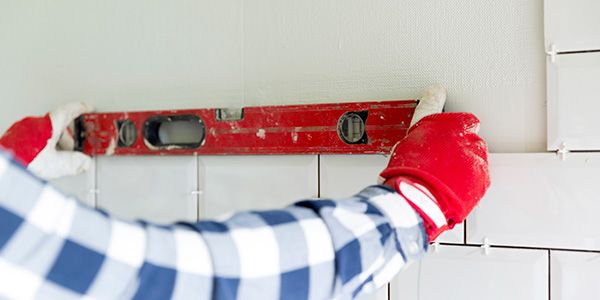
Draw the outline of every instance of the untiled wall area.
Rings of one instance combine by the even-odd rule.
[[[422,261],[409,266],[386,288],[371,299],[395,299],[594,299],[600,296],[600,291],[594,279],[600,275],[600,219],[596,218],[600,205],[594,198],[600,191],[600,153],[571,153],[563,160],[554,153],[531,153],[527,154],[490,154],[490,165],[493,185],[465,223],[444,234],[430,247],[428,256]],[[161,223],[212,218],[235,211],[280,208],[299,200],[310,198],[339,198],[349,196],[374,183],[379,173],[387,164],[387,158],[380,155],[307,155],[279,156],[188,156],[132,157],[95,157],[95,170],[78,176],[64,178],[53,182],[62,190],[77,196],[84,202],[123,217],[144,219]]]
[[[507,0],[503,1],[477,0],[392,1],[384,0],[354,1],[340,0],[325,1],[231,0],[180,0],[167,2],[159,0],[108,0],[102,2],[67,0],[37,2],[29,0],[3,0],[0,7],[0,101],[11,108],[0,111],[0,130],[4,131],[11,124],[26,115],[41,115],[67,101],[85,101],[101,112],[244,106],[416,99],[425,87],[435,84],[445,85],[449,92],[446,111],[470,111],[483,121],[481,133],[493,152],[524,152],[545,151],[546,136],[544,27],[542,0]]]

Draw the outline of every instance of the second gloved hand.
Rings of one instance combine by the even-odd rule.
[[[441,111],[446,93],[444,88],[438,86],[426,90],[417,109],[414,116],[422,118],[411,127],[406,137],[399,142],[394,149],[388,166],[380,175],[382,182],[390,186],[403,195],[414,209],[423,217],[430,242],[446,230],[453,228],[455,224],[462,222],[484,195],[490,184],[487,147],[485,143],[477,134],[480,122],[474,115],[467,113],[443,113],[431,114],[436,110]],[[422,113],[424,108],[433,108],[429,113]]]

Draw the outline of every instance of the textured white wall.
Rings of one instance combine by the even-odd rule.
[[[395,1],[337,1],[225,0],[178,1],[138,0],[82,1],[70,0],[46,1],[0,0],[0,130],[4,130],[13,122],[26,114],[40,114],[65,101],[86,100],[102,111],[329,102],[416,98],[424,87],[438,82],[449,89],[448,111],[471,111],[484,122],[481,133],[493,152],[545,151],[545,59],[543,43],[542,0],[479,1],[475,0]]]
[[[66,101],[85,100],[103,111],[214,107],[235,107],[254,105],[402,99],[414,99],[429,84],[444,84],[450,92],[446,111],[471,111],[483,120],[482,133],[492,152],[545,152],[546,131],[545,58],[543,42],[543,0],[421,0],[411,1],[307,0],[303,1],[281,0],[104,0],[0,0],[0,132],[24,115],[41,114]],[[136,206],[111,205],[102,199],[111,193],[105,178],[115,174],[103,172],[117,161],[108,158],[92,172],[64,180],[61,185],[67,191],[92,198],[84,187],[100,189],[99,204],[120,215],[130,206],[137,215],[147,216],[161,204],[150,202]],[[199,173],[213,189],[225,182],[212,176],[211,169],[224,170],[222,165],[199,164]],[[140,170],[159,172],[162,167],[142,158],[128,159]],[[295,166],[287,156],[284,163],[266,163],[260,158],[247,158],[249,163],[267,167],[282,167],[284,175],[286,166]],[[173,191],[178,185],[167,183],[154,187],[176,196],[187,195],[195,186]],[[463,273],[476,274],[487,265],[476,259],[466,266],[461,259]],[[260,191],[247,191],[248,206],[258,207]],[[211,199],[196,202],[210,212]],[[258,174],[232,170],[233,174],[254,177]],[[301,179],[289,180],[296,189]],[[139,193],[157,194],[153,188]],[[501,276],[494,286],[504,286]],[[496,275],[498,268],[488,268]],[[457,285],[455,290],[463,290],[463,285]],[[207,188],[200,180],[198,187]],[[236,208],[247,206],[236,203]]]

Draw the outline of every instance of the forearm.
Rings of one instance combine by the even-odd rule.
[[[7,274],[0,286],[0,295],[19,299],[26,293],[42,298],[63,298],[69,295],[84,295],[100,298],[185,298],[191,296],[202,299],[267,299],[271,298],[310,299],[347,298],[374,291],[388,282],[402,267],[406,261],[418,259],[424,254],[427,242],[421,219],[399,195],[384,187],[372,187],[351,198],[340,200],[323,200],[303,201],[279,211],[237,213],[223,222],[182,223],[167,227],[124,221],[78,204],[74,199],[66,198],[15,165],[8,165],[2,156],[0,171],[0,274]]]
[[[278,299],[282,296],[292,299],[317,299],[348,298],[373,293],[390,281],[407,261],[417,260],[424,255],[427,245],[427,238],[420,217],[398,194],[383,186],[373,186],[350,198],[338,200],[313,200],[299,202],[282,210],[255,212],[241,212],[222,222],[203,222],[186,225],[202,234],[212,255],[217,299],[224,293],[232,290],[226,278],[232,278],[240,281],[235,283],[239,299]],[[231,251],[225,254],[224,249]]]

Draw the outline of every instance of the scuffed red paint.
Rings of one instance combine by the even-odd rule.
[[[115,120],[128,119],[135,123],[139,135],[134,145],[128,148],[116,147],[111,155],[189,155],[194,154],[207,155],[246,154],[376,154],[389,153],[396,142],[405,136],[416,105],[416,100],[396,101],[282,106],[248,107],[244,109],[244,119],[240,121],[215,121],[215,109],[175,110],[115,113],[99,113],[85,114],[83,118],[87,132],[87,138],[84,147],[84,153],[92,155],[105,155],[110,145],[110,141],[117,138],[118,134]],[[151,116],[160,115],[172,116],[194,114],[202,118],[206,127],[206,135],[203,144],[195,149],[152,149],[146,145],[141,135],[145,121]],[[348,111],[370,111],[365,127],[370,144],[352,145],[344,143],[338,136],[337,125],[339,118]],[[256,135],[259,129],[264,129],[264,139]]]

